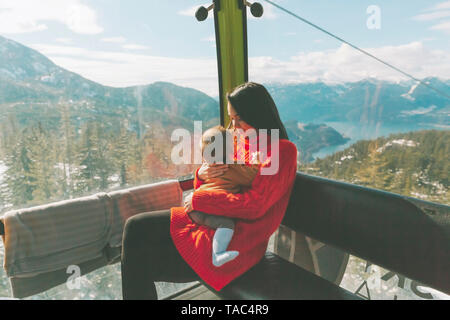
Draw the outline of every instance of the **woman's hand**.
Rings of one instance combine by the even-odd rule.
[[[184,202],[184,206],[186,213],[193,211],[192,206],[192,202],[193,192],[192,192],[186,196]]]
[[[228,165],[226,164],[211,164],[203,163],[198,172],[198,177],[202,180],[204,180],[217,177],[221,175],[227,171],[228,169]]]

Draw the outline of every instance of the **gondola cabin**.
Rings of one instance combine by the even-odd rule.
[[[346,44],[380,63],[380,68],[393,68],[407,76],[403,71],[271,1],[249,3],[245,0],[215,0],[206,6],[198,6],[195,17],[201,23],[210,17],[214,23],[219,95],[217,101],[196,91],[161,82],[152,85],[121,88],[104,87],[60,68],[35,51],[0,36],[0,90],[11,94],[0,99],[0,107],[9,106],[8,118],[3,117],[0,141],[0,178],[3,216],[0,231],[3,241],[3,280],[1,296],[22,299],[120,299],[120,266],[122,233],[125,221],[136,214],[182,206],[184,196],[193,190],[193,166],[179,167],[170,164],[170,136],[166,131],[202,119],[201,112],[208,115],[207,124],[230,125],[226,95],[238,85],[250,81],[247,25],[249,17],[262,18],[269,7],[285,19],[297,19]],[[449,144],[448,129],[423,131],[369,141],[363,140],[322,159],[312,156],[327,147],[329,140],[317,150],[312,146],[326,139],[341,139],[341,146],[350,139],[324,125],[303,123],[303,118],[289,119],[289,136],[299,147],[299,165],[293,191],[281,226],[273,235],[266,255],[257,265],[219,292],[200,282],[184,284],[161,283],[158,289],[163,299],[321,299],[329,300],[396,299],[448,299],[450,292],[450,209],[448,202],[448,156],[442,153],[442,147]],[[416,109],[414,116],[450,106],[450,87],[433,81],[423,81],[411,76],[415,82],[414,87],[403,92],[403,101],[414,107],[414,94],[437,96],[433,109]],[[304,91],[312,89],[302,97],[319,97],[325,95],[336,103],[355,93],[359,89],[342,87],[313,87],[272,86],[271,91],[281,107],[289,94],[301,96]],[[410,173],[437,197],[426,197],[411,185],[414,181],[395,166],[405,164],[410,158],[409,165],[422,165],[436,177],[442,176],[441,182],[425,181],[420,172]],[[366,94],[365,108],[360,117],[377,116],[377,101]],[[420,145],[424,148],[433,145],[436,155],[425,155],[394,149],[400,146],[411,149]],[[30,68],[37,65],[50,73],[32,77]],[[379,92],[382,84],[369,83],[361,90]],[[390,184],[388,189],[381,186],[381,168],[387,168],[383,175]],[[12,79],[10,67],[23,70]],[[306,115],[305,111],[292,110],[293,117]],[[347,103],[345,113],[358,112]],[[401,113],[405,118],[414,111],[404,109]],[[24,97],[22,102],[14,100],[13,93]],[[32,122],[44,113],[47,120]],[[382,152],[389,149],[392,158],[386,158]],[[333,105],[326,107],[330,119]],[[104,94],[100,100],[95,90]],[[193,108],[183,110],[184,103]],[[412,156],[421,158],[413,163]]]

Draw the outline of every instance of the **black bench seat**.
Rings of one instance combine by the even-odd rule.
[[[218,296],[223,299],[230,300],[364,300],[364,299],[294,264],[287,261],[273,253],[267,252],[265,256],[260,262],[247,272],[233,281],[219,292],[218,292],[205,285]]]

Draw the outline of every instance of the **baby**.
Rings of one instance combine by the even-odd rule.
[[[197,189],[204,189],[225,190],[226,192],[235,193],[241,192],[242,187],[251,187],[253,180],[259,172],[259,164],[246,165],[244,164],[235,164],[233,155],[226,151],[226,143],[227,139],[233,139],[231,132],[221,126],[217,126],[208,130],[203,134],[201,144],[201,149],[203,157],[203,162],[210,163],[211,161],[205,154],[205,148],[214,141],[216,137],[221,136],[223,143],[223,163],[229,164],[227,171],[218,177],[206,179],[202,185]],[[225,217],[207,214],[202,212],[193,211],[188,214],[192,220],[198,224],[207,226],[216,230],[214,236],[212,246],[212,262],[214,266],[219,267],[228,262],[234,259],[239,255],[239,251],[227,251],[228,246],[233,236],[235,224],[232,219]],[[210,156],[215,157],[215,148]]]

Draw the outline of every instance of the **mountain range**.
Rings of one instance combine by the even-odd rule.
[[[148,85],[119,88],[104,86],[58,66],[39,52],[13,41],[0,36],[0,123],[14,118],[22,128],[38,121],[43,123],[47,128],[59,129],[63,107],[69,107],[71,123],[78,128],[87,121],[98,121],[114,126],[117,122],[126,120],[130,130],[143,134],[146,128],[154,122],[158,122],[168,129],[179,127],[193,129],[193,121],[204,121],[204,128],[219,123],[218,101],[195,89],[182,87],[166,82],[158,82]],[[301,149],[306,162],[313,161],[312,154],[324,147],[343,144],[348,140],[334,129],[326,126],[324,122],[341,121],[357,122],[361,125],[382,123],[407,124],[413,126],[420,123],[446,129],[450,128],[450,100],[424,86],[408,81],[396,83],[368,79],[363,81],[333,85],[320,82],[296,84],[267,84],[266,86],[276,102],[282,119],[286,126],[290,137]],[[443,92],[450,94],[450,82],[429,77],[426,81]]]
[[[198,90],[180,87],[170,83],[158,82],[149,85],[120,88],[104,86],[58,66],[39,52],[8,39],[0,37],[0,119],[13,114],[21,125],[26,126],[30,121],[41,120],[52,125],[52,121],[59,118],[59,108],[61,104],[70,105],[71,118],[82,122],[88,119],[105,121],[108,117],[118,117],[130,119],[129,123],[135,123],[139,117],[141,123],[160,121],[164,124],[185,126],[189,120],[202,120],[213,123],[218,121],[219,114],[217,106],[217,101]]]
[[[356,82],[340,84],[327,84],[320,82],[313,83],[268,85],[267,87],[280,109],[281,120],[290,120],[295,119],[306,123],[311,122],[320,122],[346,121],[364,124],[379,123],[387,123],[410,124],[425,123],[450,127],[450,99],[445,96],[450,96],[450,80],[442,80],[435,78],[428,78],[423,80],[446,95],[440,94],[426,86],[410,81],[395,83],[380,80],[368,79]]]

